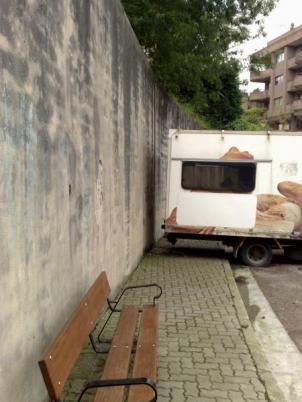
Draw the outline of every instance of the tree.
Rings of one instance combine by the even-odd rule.
[[[227,63],[221,65],[222,69],[218,72],[219,82],[219,87],[212,91],[212,95],[208,100],[208,104],[205,113],[213,127],[222,128],[226,128],[228,124],[239,117],[242,112],[241,106],[242,100],[242,94],[239,87],[240,83],[238,78],[239,72],[239,66],[237,62],[234,61]]]
[[[261,32],[262,27],[261,18],[269,13],[273,8],[276,0],[130,0],[122,0],[123,4],[138,38],[155,71],[156,76],[167,92],[176,96],[180,102],[191,104],[198,113],[213,116],[213,107],[218,105],[223,106],[228,95],[227,86],[234,88],[229,81],[233,79],[233,85],[239,85],[238,77],[239,67],[230,48],[248,38],[250,34],[248,28],[250,24],[257,23]],[[227,123],[227,119],[224,115],[225,110],[218,116],[220,110],[216,110],[217,126]],[[234,68],[238,75],[230,74],[230,68]]]
[[[272,68],[273,66],[272,55],[268,53],[267,53],[258,52],[250,56],[249,65],[250,63],[250,71],[255,73],[259,73],[264,69]]]

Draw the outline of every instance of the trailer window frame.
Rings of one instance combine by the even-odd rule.
[[[181,186],[184,190],[205,192],[218,193],[250,194],[255,190],[256,186],[256,177],[257,163],[254,161],[232,161],[219,160],[215,161],[182,161]],[[212,166],[217,168],[218,167],[245,169],[245,174],[241,172],[241,176],[226,177],[224,186],[218,185],[211,187],[205,183],[196,185],[188,185],[188,180],[185,180],[184,176],[186,167],[195,167],[196,165],[203,166],[211,167]],[[234,179],[238,179],[238,183],[234,183]]]

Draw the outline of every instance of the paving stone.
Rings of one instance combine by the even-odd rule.
[[[235,376],[242,377],[251,378],[249,379],[253,378],[257,378],[257,373],[254,371],[246,370],[248,371],[242,370],[235,370]]]
[[[214,389],[228,391],[240,391],[240,385],[238,384],[231,383],[227,383],[223,382],[225,383],[212,383],[212,388]]]
[[[158,377],[162,379],[163,380],[169,380],[169,378],[170,378],[168,369],[166,369],[158,368]]]
[[[171,400],[174,402],[183,402],[185,399],[184,394],[184,390],[180,389],[172,389],[171,394]]]
[[[172,362],[174,363],[169,363],[169,371],[171,375],[177,375],[181,373],[182,373],[182,368],[180,363],[176,363]]]
[[[202,365],[203,369],[208,369],[214,372],[218,370],[219,370],[219,364],[217,363],[205,363],[203,364]]]
[[[245,400],[244,395],[240,392],[230,391],[229,393],[229,397],[232,402],[245,402]]]
[[[260,392],[264,393],[265,391],[265,389],[262,383],[257,379],[254,378],[250,380],[251,383],[256,392]]]
[[[194,368],[194,362],[192,358],[192,353],[191,356],[187,358],[183,358],[182,361],[182,367],[185,368],[189,369]]]
[[[220,366],[220,370],[222,374],[222,376],[232,376],[234,373],[233,369],[231,369],[233,368],[229,366],[231,365],[225,364],[221,364]]]
[[[257,400],[258,396],[253,387],[253,386],[247,384],[244,384],[240,385],[240,388],[243,394],[244,394],[246,398],[250,398],[251,399],[253,398]]]
[[[202,396],[210,397],[215,398],[221,397],[222,398],[228,398],[228,392],[223,390],[209,390],[201,389],[200,392]]]
[[[163,397],[160,395],[159,394],[160,400],[160,402],[170,402],[171,400],[171,398],[169,397]]]
[[[241,384],[244,383],[249,384],[250,382],[250,378],[246,377],[240,377],[236,375],[236,376],[233,377],[227,376],[224,377],[225,382]]]
[[[203,375],[203,376],[207,375],[207,373],[208,371],[203,369],[196,364],[195,366],[196,368],[191,369],[185,368],[182,370],[183,374],[194,375]]]
[[[199,375],[197,376],[199,388],[208,389],[212,389],[212,383],[210,377],[207,375]]]
[[[170,389],[174,389],[174,388],[183,390],[184,388],[184,383],[180,381],[162,381],[160,378],[160,386],[163,388]]]
[[[223,378],[220,371],[212,370],[210,372],[209,370],[210,379],[212,382],[221,383],[225,380]]]
[[[198,397],[199,395],[199,390],[197,384],[197,383],[190,382],[186,382],[184,383],[185,391],[185,395],[188,396]]]
[[[265,393],[259,392],[257,392],[258,401],[259,400],[265,400],[266,401],[267,400],[265,396]]]
[[[245,402],[256,402],[254,401],[260,402],[258,401],[263,402],[267,402],[267,399],[265,397],[261,397],[257,396],[259,397],[255,400],[256,399],[248,399],[250,398],[245,399]]]
[[[167,388],[161,386],[161,381],[160,381],[157,387],[157,390],[161,400],[162,398],[163,397],[170,398],[170,390],[167,386]]]

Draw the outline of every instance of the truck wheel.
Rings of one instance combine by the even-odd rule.
[[[240,257],[244,264],[249,266],[256,267],[265,267],[271,264],[272,258],[272,248],[269,244],[256,241],[248,241],[243,244],[240,250]]]
[[[289,258],[295,261],[301,262],[302,260],[302,249],[301,247],[293,246],[289,246],[291,247],[286,247],[284,250],[284,255]]]

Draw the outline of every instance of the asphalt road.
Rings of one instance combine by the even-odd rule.
[[[275,255],[271,266],[264,268],[250,268],[260,288],[269,302],[273,310],[302,354],[302,263],[297,264],[281,255]],[[251,321],[253,321],[258,312],[258,307],[249,305],[248,291],[244,281],[239,279],[237,282],[238,287],[248,312]],[[236,263],[232,261],[233,266],[236,268]]]

